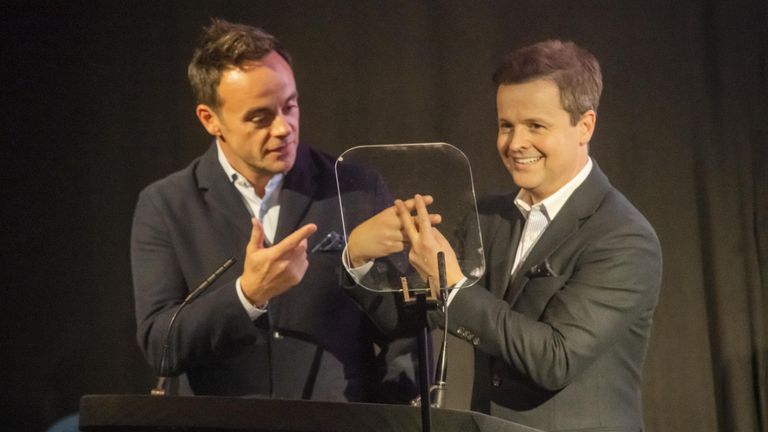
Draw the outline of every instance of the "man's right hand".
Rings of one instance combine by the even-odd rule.
[[[265,248],[263,244],[264,240],[263,228],[257,219],[253,217],[251,237],[247,246],[243,273],[240,282],[243,293],[248,300],[255,306],[263,306],[271,299],[283,293],[300,282],[308,268],[307,253],[307,238],[317,230],[317,225],[309,224],[303,226],[272,247]]]

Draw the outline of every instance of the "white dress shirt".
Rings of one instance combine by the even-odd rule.
[[[237,189],[250,214],[261,222],[265,238],[271,245],[274,241],[280,209],[279,200],[284,178],[282,173],[274,175],[269,181],[265,189],[264,197],[258,197],[255,189],[246,178],[237,172],[227,160],[217,139],[218,160],[227,176]],[[251,304],[243,293],[240,282],[238,277],[235,286],[238,296],[249,316],[253,320],[267,312],[266,305],[259,308]]]
[[[587,162],[577,175],[557,191],[542,201],[533,205],[529,205],[530,197],[526,190],[521,189],[515,199],[515,204],[526,220],[524,228],[517,249],[511,273],[513,279],[516,275],[520,266],[543,233],[573,193],[585,180],[591,171],[593,164],[590,157]]]
[[[577,188],[584,182],[594,166],[592,161],[589,157],[587,162],[577,175],[557,191],[542,201],[533,205],[529,204],[530,197],[529,192],[521,188],[515,199],[515,204],[526,220],[520,240],[518,244],[511,272],[512,281],[517,274],[519,267],[538,240]],[[448,303],[449,305],[459,290],[454,288],[449,294]],[[457,283],[457,287],[461,287],[467,278]]]

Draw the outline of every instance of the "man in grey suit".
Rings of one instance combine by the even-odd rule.
[[[184,169],[150,185],[140,194],[134,217],[131,252],[139,343],[149,363],[164,375],[186,374],[194,394],[253,395],[280,398],[346,401],[404,401],[413,396],[412,371],[387,376],[389,387],[382,383],[390,365],[387,361],[394,352],[389,341],[374,330],[367,316],[342,292],[339,282],[341,224],[333,158],[300,143],[298,94],[289,56],[274,37],[253,27],[216,20],[206,29],[189,66],[189,78],[197,101],[196,114],[206,131],[216,139],[207,152]],[[187,295],[231,256],[239,263],[179,312],[169,342],[165,368],[163,348],[170,320]],[[407,359],[412,345],[407,341],[399,343]]]
[[[655,232],[638,210],[612,186],[587,151],[596,123],[602,80],[599,64],[592,54],[570,42],[546,41],[511,52],[496,72],[498,128],[497,150],[518,189],[512,194],[481,199],[478,208],[486,258],[486,273],[476,285],[451,292],[449,299],[449,331],[474,346],[474,381],[471,408],[547,431],[638,431],[643,429],[640,389],[640,378],[661,281],[661,251]],[[464,279],[451,246],[430,222],[424,199],[416,195],[416,216],[398,200],[395,206],[401,224],[388,223],[395,229],[373,231],[373,219],[358,230],[372,238],[399,236],[404,250],[410,244],[409,260],[422,276],[437,275],[436,252],[445,251],[448,285],[461,285]],[[380,321],[392,320],[392,314],[368,304],[368,311]],[[349,238],[349,261],[362,264],[353,247],[359,239]],[[367,258],[386,255],[368,252]]]

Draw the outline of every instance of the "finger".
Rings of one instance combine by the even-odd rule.
[[[422,196],[418,194],[416,194],[414,199],[416,204],[417,221],[419,226],[419,232],[423,234],[427,233],[431,233],[431,226],[428,213],[426,207],[426,205]]]
[[[252,229],[250,238],[249,243],[249,247],[257,249],[263,249],[264,237],[263,229],[261,224],[257,218],[252,218]]]
[[[405,205],[405,206],[409,211],[413,211],[415,209],[416,203],[415,198],[413,198],[403,201]],[[430,195],[421,195],[421,196],[424,201],[425,205],[430,205],[434,202],[434,198]]]
[[[308,248],[308,243],[307,239],[303,239],[293,250],[299,255],[301,255],[306,256],[307,246]]]
[[[297,262],[308,257],[306,252],[307,248],[307,240],[305,239],[300,242],[295,248],[287,250],[280,255],[279,258],[281,260],[293,262]]]
[[[281,241],[273,246],[276,252],[281,255],[286,252],[294,249],[310,236],[317,231],[317,226],[311,223],[303,226],[286,237]]]
[[[429,219],[431,226],[438,225],[442,222],[442,216],[439,214],[431,213],[427,216],[429,216]],[[418,216],[414,216],[413,219],[416,224],[418,229]]]
[[[418,231],[416,228],[410,213],[406,207],[403,201],[399,199],[395,201],[395,206],[397,210],[397,214],[400,219],[403,229],[409,241],[413,242],[418,236]]]

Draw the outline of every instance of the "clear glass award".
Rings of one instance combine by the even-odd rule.
[[[336,172],[345,241],[358,225],[368,220],[383,210],[394,205],[394,199],[409,200],[417,194],[433,196],[433,203],[427,207],[429,214],[441,214],[442,221],[434,226],[448,241],[455,253],[460,267],[466,279],[457,284],[446,288],[462,288],[474,285],[484,272],[485,264],[470,163],[462,151],[447,143],[421,143],[415,144],[371,145],[351,148],[338,157],[336,164]],[[408,260],[408,243],[405,250],[376,259],[366,272],[352,275],[358,284],[371,291],[389,292],[409,290],[413,293],[430,290],[430,282],[422,278]]]

